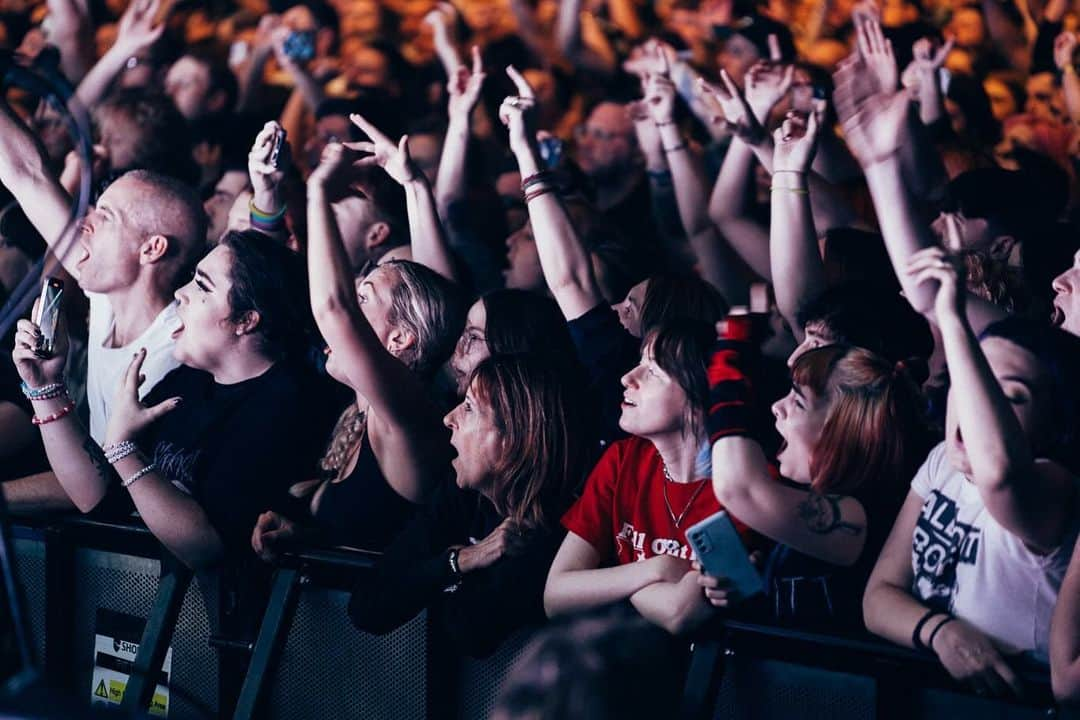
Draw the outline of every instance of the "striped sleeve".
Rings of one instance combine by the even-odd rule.
[[[706,423],[710,444],[722,437],[751,434],[751,384],[743,368],[749,352],[749,345],[744,341],[720,338],[711,357],[707,371],[710,390],[709,406]]]

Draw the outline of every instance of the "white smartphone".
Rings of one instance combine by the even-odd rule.
[[[758,572],[750,561],[746,549],[725,510],[721,511],[686,529],[687,538],[705,572],[712,576],[727,579],[740,600],[750,597],[764,591],[764,585]]]

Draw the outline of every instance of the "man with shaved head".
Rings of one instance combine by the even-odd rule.
[[[0,181],[8,188],[55,255],[89,298],[87,397],[91,437],[100,444],[103,439],[110,406],[118,384],[134,353],[145,347],[147,355],[141,372],[147,377],[140,390],[143,396],[178,363],[172,355],[173,333],[177,326],[173,294],[204,250],[207,220],[198,194],[178,180],[143,170],[129,171],[108,187],[81,221],[78,233],[61,238],[72,202],[48,169],[41,147],[5,103],[0,106]],[[51,473],[4,484],[4,493],[15,510],[30,510],[69,505],[65,494]]]

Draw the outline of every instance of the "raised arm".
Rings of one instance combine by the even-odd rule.
[[[604,301],[594,276],[590,257],[580,240],[559,198],[551,175],[542,173],[535,147],[535,134],[532,122],[535,97],[532,89],[516,69],[508,66],[507,71],[517,87],[519,95],[505,98],[499,111],[500,119],[509,131],[510,148],[517,159],[530,218],[541,265],[547,284],[567,320],[576,319]]]
[[[49,356],[36,351],[41,336],[38,326],[25,319],[18,322],[13,355],[15,366],[24,383],[30,388],[35,417],[55,419],[38,426],[50,465],[61,487],[77,508],[85,514],[97,506],[116,477],[103,455],[101,449],[89,435],[74,411],[74,404],[69,398],[64,385],[63,374],[68,352],[67,332],[62,319],[54,338],[54,352]]]
[[[56,257],[60,259],[69,274],[78,277],[75,267],[76,259],[70,251],[75,241],[76,234],[70,234],[62,241],[61,235],[66,227],[70,211],[71,201],[49,169],[44,150],[39,142],[5,102],[0,101],[0,182],[11,192],[31,223],[46,242]]]
[[[450,206],[465,199],[467,155],[471,132],[471,116],[480,96],[485,77],[481,56],[478,46],[473,46],[471,51],[472,57],[472,68],[461,64],[450,78],[448,85],[448,110],[449,122],[444,141],[435,188],[436,200],[440,216],[444,221],[448,218]]]
[[[293,59],[285,50],[285,44],[291,32],[289,28],[283,25],[274,29],[271,34],[272,44],[274,55],[279,65],[287,71],[295,84],[295,92],[299,92],[308,110],[314,112],[326,96],[322,86],[314,77],[305,65]]]
[[[359,166],[378,166],[405,189],[411,242],[414,261],[423,264],[447,278],[456,281],[455,265],[427,178],[410,158],[408,147],[408,136],[402,136],[397,144],[357,113],[350,116],[352,122],[367,134],[371,141],[346,144],[351,149],[370,154],[355,163]]]
[[[710,86],[701,81],[701,87],[718,101],[727,125],[734,133],[710,199],[708,211],[709,217],[740,256],[758,275],[767,280],[771,278],[767,229],[748,216],[746,202],[753,179],[756,157],[751,145],[760,142],[765,133],[754,112],[726,73],[722,73],[722,85]]]
[[[824,267],[817,240],[810,204],[807,176],[814,154],[825,101],[816,101],[815,111],[806,118],[791,113],[774,135],[773,184],[771,194],[770,256],[777,306],[798,342],[802,342],[806,333],[797,320],[800,310],[825,290]]]
[[[935,289],[932,283],[918,284],[905,270],[912,254],[936,244],[925,219],[918,216],[914,197],[904,180],[905,174],[901,154],[905,147],[917,142],[917,137],[911,133],[910,97],[903,91],[889,95],[877,94],[860,76],[864,71],[858,58],[844,62],[835,74],[836,89],[834,96],[847,143],[863,168],[887,251],[906,298],[916,310],[933,319]],[[977,298],[969,297],[966,306],[969,319],[976,333],[1006,314],[999,307]]]
[[[80,0],[47,0],[51,28],[48,34],[48,42],[60,49],[60,68],[66,78],[73,83],[78,83],[94,63],[94,52],[93,33],[86,4]]]
[[[152,45],[160,38],[166,27],[165,23],[154,24],[160,8],[162,0],[133,0],[120,19],[115,43],[90,70],[79,84],[76,93],[79,100],[85,108],[93,108],[104,98],[112,84],[123,69],[128,59],[136,55]]]
[[[423,387],[411,371],[384,347],[359,307],[354,279],[349,271],[349,263],[330,204],[328,190],[355,157],[345,146],[331,142],[324,151],[322,161],[308,179],[308,265],[310,296],[313,314],[320,332],[332,351],[338,355],[352,389],[366,398],[382,419],[399,428],[414,426],[419,409],[428,407]]]
[[[284,130],[275,121],[268,121],[256,137],[248,157],[248,171],[253,193],[251,203],[258,212],[252,214],[252,227],[273,237],[283,238],[289,233],[284,220],[285,201],[281,194],[281,183],[285,174],[284,170],[290,158],[290,146],[284,138]],[[280,132],[282,136],[281,146],[275,163],[273,156],[273,147]]]
[[[583,0],[565,0],[559,4],[555,30],[556,41],[559,52],[573,64],[587,67],[600,72],[612,72],[615,68],[615,58],[613,50],[609,47],[595,49],[589,47],[583,38],[582,18]]]
[[[912,45],[913,59],[909,69],[917,88],[920,119],[923,125],[930,126],[945,117],[944,101],[939,80],[939,72],[953,46],[953,39],[949,39],[946,43],[935,51],[932,42],[929,38],[921,38]]]
[[[424,18],[423,22],[432,28],[434,46],[436,54],[448,78],[454,78],[459,69],[463,65],[456,46],[455,28],[457,20],[457,11],[450,2],[439,2]]]
[[[1080,542],[1075,547],[1070,565],[1060,588],[1051,626],[1049,651],[1053,692],[1058,702],[1070,707],[1080,706]]]
[[[1059,34],[1054,42],[1054,60],[1061,73],[1063,93],[1069,118],[1074,124],[1080,123],[1080,78],[1077,73],[1074,60],[1077,41],[1076,34],[1068,30]]]
[[[746,295],[745,283],[740,275],[734,254],[708,218],[706,195],[700,164],[684,139],[674,119],[675,87],[666,73],[650,75],[646,83],[646,104],[659,132],[661,147],[670,168],[681,222],[696,258],[702,277],[719,289],[730,302],[737,303]],[[666,69],[667,63],[666,56],[660,50],[660,57]]]
[[[1072,518],[1073,476],[1055,463],[1034,461],[1029,435],[1022,428],[1014,409],[1032,402],[1033,389],[1024,383],[1007,377],[998,380],[984,354],[964,311],[965,292],[960,288],[957,269],[941,248],[930,248],[912,256],[907,272],[913,283],[936,284],[935,315],[940,330],[952,385],[949,398],[950,412],[956,415],[970,467],[969,478],[977,488],[986,507],[996,521],[1031,547],[1045,551],[1053,550],[1062,542]]]

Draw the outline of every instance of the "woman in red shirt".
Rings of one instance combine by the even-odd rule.
[[[621,379],[625,389],[619,425],[632,436],[611,445],[590,475],[582,496],[562,519],[568,532],[551,568],[544,594],[545,610],[550,617],[628,599],[648,619],[676,634],[689,631],[712,613],[698,583],[699,574],[691,568],[691,550],[684,535],[687,528],[722,509],[709,487],[711,467],[705,417],[709,402],[709,362],[716,340],[712,327],[688,321],[669,324],[646,336],[639,365]]]

